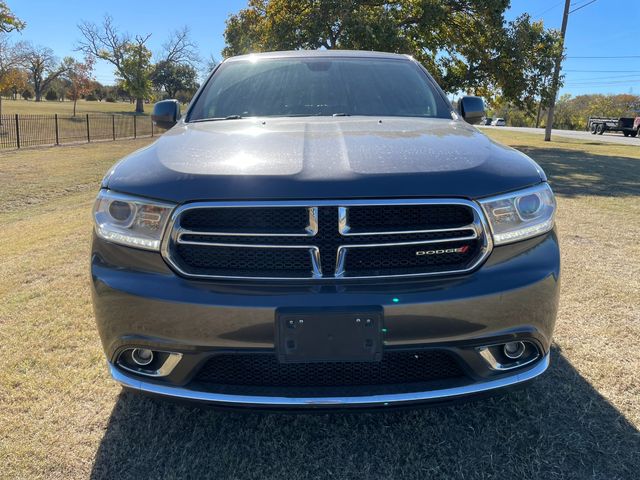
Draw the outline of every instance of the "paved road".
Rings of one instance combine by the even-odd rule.
[[[585,131],[560,130],[552,129],[552,139],[554,135],[584,140],[627,145],[632,145],[640,147],[640,138],[625,137],[620,133],[605,133],[602,135],[593,135]],[[544,129],[529,128],[525,127],[508,127],[482,126],[479,128],[494,129],[499,129],[539,134],[544,135]]]

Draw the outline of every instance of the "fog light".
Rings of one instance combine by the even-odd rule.
[[[510,342],[505,344],[503,349],[504,355],[508,358],[513,360],[518,359],[524,354],[525,350],[525,346],[523,342]]]
[[[132,351],[132,359],[136,364],[140,366],[144,366],[149,365],[153,361],[154,355],[152,350],[146,349],[139,349],[137,348]]]

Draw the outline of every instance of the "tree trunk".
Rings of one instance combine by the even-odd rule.
[[[76,109],[77,99],[78,98],[74,99],[73,110],[73,115],[75,118],[76,114]]]
[[[144,99],[142,98],[136,98],[136,105],[135,112],[138,113],[144,113]]]
[[[41,92],[36,92],[35,95],[35,101],[37,102],[41,102],[42,95]]]

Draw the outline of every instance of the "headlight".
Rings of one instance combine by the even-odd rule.
[[[537,186],[516,192],[485,199],[479,201],[487,217],[493,233],[494,245],[500,245],[522,240],[545,233],[553,228],[556,206],[554,195],[547,183],[543,183]]]
[[[109,241],[129,246],[153,250],[159,250],[163,232],[170,214],[174,206],[173,205],[111,192],[107,190],[101,190],[95,202],[94,211],[95,228],[98,236]]]

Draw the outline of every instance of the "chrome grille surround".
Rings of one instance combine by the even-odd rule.
[[[463,199],[436,198],[438,199],[400,199],[277,201],[197,202],[185,204],[178,207],[173,212],[164,235],[161,248],[161,253],[166,262],[178,273],[186,278],[205,279],[295,280],[341,280],[437,276],[468,273],[474,270],[483,263],[492,251],[493,246],[491,232],[481,208],[474,202]],[[308,277],[266,276],[245,276],[201,274],[189,272],[180,267],[173,257],[177,244],[222,247],[273,249],[299,249],[306,248],[309,252],[312,267]],[[449,243],[475,239],[480,241],[480,249],[475,260],[467,268],[432,272],[384,275],[347,276],[344,268],[346,255],[351,248],[368,248]],[[219,236],[301,237],[314,238],[318,232],[318,211],[319,207],[338,207],[338,215],[336,219],[336,234],[345,237],[352,235],[391,235],[464,231],[473,231],[472,235],[463,235],[451,238],[406,242],[371,243],[354,245],[340,245],[335,253],[335,272],[330,275],[323,275],[320,259],[320,249],[315,246],[234,243],[231,238],[229,243],[217,242],[194,242],[181,238],[186,235]],[[194,209],[235,208],[252,208],[258,210],[266,207],[294,207],[307,208],[309,213],[309,222],[304,233],[245,233],[196,231],[183,228],[180,224],[180,217],[186,211]],[[353,206],[372,207],[389,205],[455,205],[468,207],[473,213],[473,222],[461,227],[420,230],[403,230],[349,233],[350,227],[348,223],[348,209]]]

